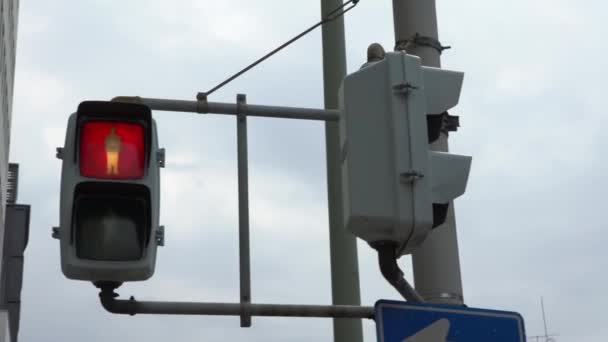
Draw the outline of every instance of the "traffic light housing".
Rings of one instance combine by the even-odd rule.
[[[77,112],[69,117],[64,147],[58,149],[62,164],[60,203],[60,225],[55,233],[60,240],[62,271],[67,278],[94,281],[107,281],[118,282],[144,280],[152,276],[154,272],[157,245],[162,240],[162,229],[159,225],[159,168],[164,162],[164,155],[158,146],[156,125],[147,106],[141,104],[97,101],[86,101],[79,104]]]
[[[345,227],[359,237],[372,244],[379,242],[390,242],[396,247],[396,255],[408,254],[422,243],[431,229],[444,223],[449,203],[465,191],[471,161],[470,157],[429,150],[429,134],[426,114],[443,113],[458,103],[464,73],[421,66],[419,58],[402,52],[386,53],[382,60],[368,64],[363,68],[345,77],[340,90],[340,134],[342,153],[343,209]]]

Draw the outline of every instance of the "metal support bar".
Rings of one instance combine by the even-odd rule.
[[[212,315],[235,316],[249,315],[254,316],[295,317],[322,317],[345,318],[361,318],[374,319],[374,307],[339,305],[298,305],[276,304],[262,304],[216,303],[136,301],[132,296],[129,300],[123,300],[115,299],[118,295],[110,288],[103,288],[99,295],[102,306],[111,313],[132,315],[139,314],[193,315]]]
[[[377,242],[371,245],[373,248],[377,250],[380,269],[382,274],[389,283],[408,301],[416,302],[420,303],[424,302],[423,297],[408,283],[403,274],[396,261],[395,246],[394,242]]]
[[[194,101],[166,99],[147,98],[137,97],[127,97],[121,96],[113,99],[113,101],[130,102],[145,104],[153,110],[180,112],[227,114],[238,115],[237,104],[231,103],[209,102],[205,99]],[[340,116],[339,110],[329,110],[308,108],[256,105],[248,104],[243,114],[251,116],[313,120],[330,121],[338,121]]]
[[[251,304],[250,272],[250,251],[249,222],[248,183],[248,164],[247,131],[247,117],[244,113],[247,111],[246,95],[242,94],[237,94],[237,135],[238,181],[239,228],[239,246],[240,290],[240,304]],[[240,316],[241,322],[241,327],[251,327],[251,316],[247,310],[241,310]]]

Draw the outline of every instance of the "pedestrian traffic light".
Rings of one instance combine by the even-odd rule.
[[[343,202],[345,227],[357,236],[373,244],[377,242],[390,242],[396,247],[396,255],[408,254],[423,242],[430,230],[444,222],[449,202],[465,192],[471,160],[468,156],[430,151],[427,124],[427,114],[444,112],[457,104],[462,83],[463,73],[421,66],[419,57],[397,52],[386,54],[383,59],[367,64],[361,69],[345,77],[340,90],[340,135],[342,152]]]
[[[162,243],[163,231],[159,224],[159,169],[164,163],[164,152],[158,148],[156,125],[147,106],[133,103],[86,101],[79,104],[77,112],[69,117],[64,147],[58,149],[58,156],[62,161],[60,205],[60,226],[54,231],[54,236],[60,239],[62,271],[67,278],[94,281],[109,281],[116,282],[144,280],[152,276],[154,270],[157,244]]]

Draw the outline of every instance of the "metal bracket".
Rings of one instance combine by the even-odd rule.
[[[395,92],[400,94],[407,95],[409,94],[411,90],[415,90],[419,89],[419,87],[411,84],[412,83],[406,82],[403,82],[395,84],[392,87]]]
[[[236,100],[236,104],[237,118],[241,120],[246,117],[247,109],[247,107],[246,94],[237,94]]]
[[[427,114],[427,121],[428,139],[429,143],[431,143],[438,139],[441,133],[448,135],[450,131],[451,132],[455,132],[460,125],[458,116],[451,116],[447,111],[440,114]]]
[[[400,179],[402,183],[412,183],[417,180],[422,178],[425,176],[420,171],[414,170],[409,170],[400,174]]]
[[[156,242],[158,246],[165,246],[165,227],[160,225],[155,233],[155,236]]]
[[[459,118],[459,116],[454,116],[450,115],[447,111],[443,115],[443,124],[442,129],[446,132],[453,132],[457,131],[458,127],[460,127]]]
[[[58,227],[52,227],[52,238],[56,239],[60,239],[60,228]]]
[[[56,158],[59,159],[63,159],[64,151],[63,147],[57,147],[56,150]]]
[[[161,148],[156,151],[156,156],[158,165],[160,168],[164,168],[165,166],[165,148]]]
[[[196,112],[199,113],[209,113],[209,104],[207,98],[207,94],[203,92],[199,92],[196,97],[197,99],[196,108]]]
[[[395,51],[406,51],[411,45],[418,46],[425,46],[430,47],[436,50],[441,54],[443,50],[450,49],[452,46],[443,46],[440,41],[433,37],[427,36],[423,36],[416,32],[413,36],[407,39],[397,41],[395,45]]]

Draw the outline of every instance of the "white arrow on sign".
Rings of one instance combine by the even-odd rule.
[[[402,342],[445,342],[449,331],[450,323],[447,319],[441,319],[434,322],[420,331],[413,335],[403,340]]]

